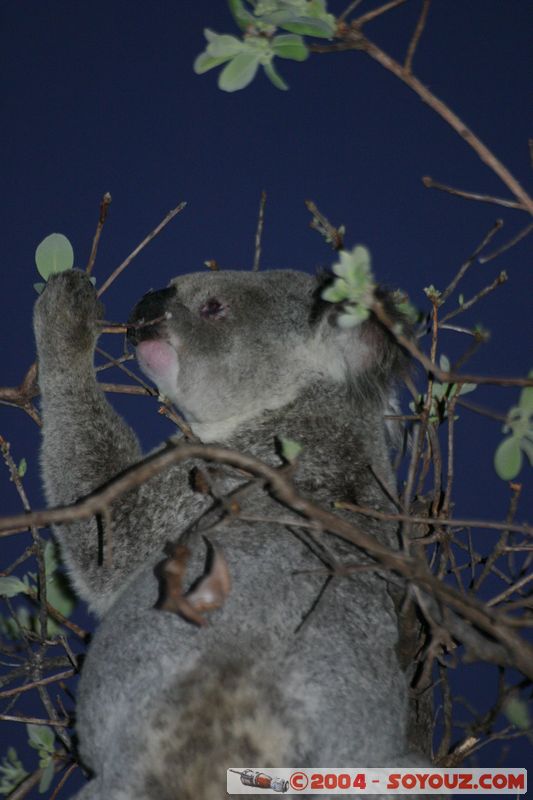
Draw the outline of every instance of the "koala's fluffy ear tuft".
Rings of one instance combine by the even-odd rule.
[[[380,322],[372,311],[366,320],[350,328],[343,328],[338,323],[338,318],[341,313],[345,313],[344,303],[333,303],[323,299],[322,294],[335,278],[331,273],[323,272],[318,276],[311,316],[311,324],[321,328],[324,336],[341,351],[347,370],[347,376],[355,399],[381,402],[388,396],[395,383],[408,373],[410,362],[409,355],[399,343],[392,332]],[[381,287],[376,287],[374,294],[376,299],[381,303],[388,317],[394,324],[399,326],[404,335],[411,337],[413,332],[411,323],[399,308],[395,298],[395,293]]]

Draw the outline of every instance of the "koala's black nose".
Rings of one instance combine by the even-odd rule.
[[[169,302],[175,295],[176,290],[174,286],[155,291],[150,291],[144,295],[134,308],[128,320],[128,328],[127,335],[129,340],[135,345],[141,340],[153,337],[156,332],[158,324],[167,311]]]

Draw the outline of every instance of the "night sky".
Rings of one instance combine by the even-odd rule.
[[[2,135],[1,168],[3,190],[0,340],[3,386],[18,385],[34,357],[31,316],[38,276],[34,264],[35,247],[49,232],[63,232],[73,244],[77,267],[87,264],[101,196],[109,191],[113,198],[93,275],[100,284],[170,209],[185,199],[188,207],[141,254],[105,295],[106,319],[123,320],[144,291],[164,286],[175,274],[204,269],[204,260],[215,258],[221,268],[251,269],[260,192],[267,192],[261,268],[295,268],[313,272],[334,263],[335,257],[310,225],[304,200],[311,197],[334,224],[345,223],[347,248],[361,242],[371,250],[376,277],[384,284],[405,289],[417,307],[428,306],[422,288],[431,284],[443,289],[498,217],[505,223],[492,247],[502,245],[528,223],[527,213],[463,199],[423,187],[423,175],[459,188],[511,198],[509,192],[477,155],[404,85],[361,52],[312,56],[306,63],[280,62],[280,70],[290,86],[288,93],[276,90],[262,73],[245,90],[228,95],[216,87],[217,70],[197,77],[191,65],[205,44],[203,29],[238,34],[224,0],[196,3],[124,0],[81,2],[3,0],[1,14]],[[415,73],[469,125],[527,188],[532,185],[527,139],[531,134],[531,4],[525,0],[433,0],[427,26],[415,58]],[[496,260],[472,267],[461,289],[467,299],[506,269],[510,280],[456,321],[470,327],[480,321],[493,335],[466,368],[474,374],[521,376],[531,370],[531,240],[526,239]],[[501,438],[501,424],[462,410],[457,426],[455,515],[504,520],[510,492],[493,470],[491,458]],[[11,442],[14,460],[27,459],[26,487],[33,507],[43,506],[37,457],[39,436],[35,424],[20,410],[0,405],[0,433]],[[367,27],[367,35],[401,61],[422,3],[411,0]],[[149,448],[174,432],[149,398],[112,398]],[[473,665],[458,671],[454,687],[478,708],[489,707],[496,687],[496,670]],[[467,398],[502,413],[517,402],[518,390],[485,386]],[[20,503],[6,472],[0,478],[1,514],[20,511]],[[442,336],[441,350],[451,357],[461,354],[470,341],[455,332]],[[516,742],[500,766],[526,766],[532,750]],[[24,549],[29,540],[20,536],[2,540],[2,565]],[[531,472],[523,468],[524,496],[517,518],[526,520]],[[478,764],[494,766],[502,745],[479,752]],[[18,733],[4,723],[1,742],[18,742]],[[101,346],[119,352],[118,337],[106,337]],[[345,3],[331,0],[330,11],[340,13]],[[70,797],[76,782],[71,780],[60,797]],[[360,11],[379,5],[366,0]]]

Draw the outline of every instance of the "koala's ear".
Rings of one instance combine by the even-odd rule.
[[[395,382],[409,372],[409,356],[397,341],[392,332],[381,323],[372,312],[366,321],[349,328],[341,327],[338,322],[340,314],[345,313],[344,304],[325,301],[321,295],[335,277],[325,272],[318,279],[313,301],[311,324],[317,327],[317,332],[342,358],[345,365],[347,378],[357,398],[377,399],[388,394]],[[412,327],[400,310],[393,293],[378,286],[375,291],[376,298],[381,302],[388,317],[396,324],[400,325],[403,333],[408,336],[412,336]]]

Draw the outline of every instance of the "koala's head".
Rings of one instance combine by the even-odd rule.
[[[320,299],[321,287],[317,279],[302,272],[280,270],[265,272],[212,272],[188,274],[174,279],[168,288],[145,295],[135,308],[130,319],[132,326],[129,336],[136,346],[137,359],[142,370],[192,423],[210,423],[217,427],[231,429],[269,409],[279,408],[292,401],[303,390],[324,382],[348,387],[363,386],[371,375],[383,376],[375,381],[375,394],[383,393],[384,385],[392,380],[399,349],[375,319],[345,331],[335,324],[336,308]]]

